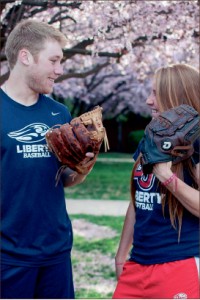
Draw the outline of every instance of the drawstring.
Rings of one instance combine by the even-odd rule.
[[[107,135],[105,128],[104,129],[105,133],[104,138],[104,146],[105,152],[108,152],[106,151],[110,149],[109,144],[108,138]]]
[[[67,165],[62,165],[58,170],[56,174],[55,181],[56,179],[56,182],[55,186],[57,186],[61,176],[66,168],[67,168]]]

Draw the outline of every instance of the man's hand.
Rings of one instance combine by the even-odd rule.
[[[62,175],[62,180],[65,188],[66,187],[70,187],[83,182],[88,174],[92,171],[94,164],[90,169],[87,174],[80,174],[75,171],[71,170],[70,168],[66,168]],[[94,158],[93,157],[95,156],[94,153],[88,152],[86,153],[86,157]]]

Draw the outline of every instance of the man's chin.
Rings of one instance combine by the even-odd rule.
[[[43,94],[51,94],[53,92],[53,88],[46,88],[42,90],[43,91],[39,93]]]

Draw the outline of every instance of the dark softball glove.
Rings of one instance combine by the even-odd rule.
[[[102,108],[98,106],[94,108],[94,109],[75,118],[69,123],[61,125],[56,125],[52,128],[46,133],[46,139],[49,150],[55,155],[62,164],[62,170],[67,167],[75,171],[80,174],[88,174],[96,161],[98,155],[103,141],[104,141],[105,145],[105,152],[109,148],[108,141],[105,128],[103,127],[102,118]],[[86,153],[91,152],[94,154],[94,158],[86,157]]]
[[[183,160],[187,159],[192,155],[194,151],[193,144],[196,139],[200,136],[200,118],[197,111],[192,107],[188,105],[183,104],[179,106],[164,112],[150,122],[145,129],[144,137],[142,141],[141,148],[142,157],[141,158],[141,163],[144,175],[152,173],[153,165],[160,162],[165,162],[172,161],[172,164],[176,164]]]

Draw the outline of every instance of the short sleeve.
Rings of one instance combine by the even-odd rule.
[[[141,151],[139,150],[141,150],[141,146],[143,138],[139,143],[137,148],[133,155],[133,159],[136,161]]]
[[[200,138],[199,138],[196,140],[195,141],[193,145],[194,147],[194,152],[192,156],[194,163],[197,164],[200,162]]]

